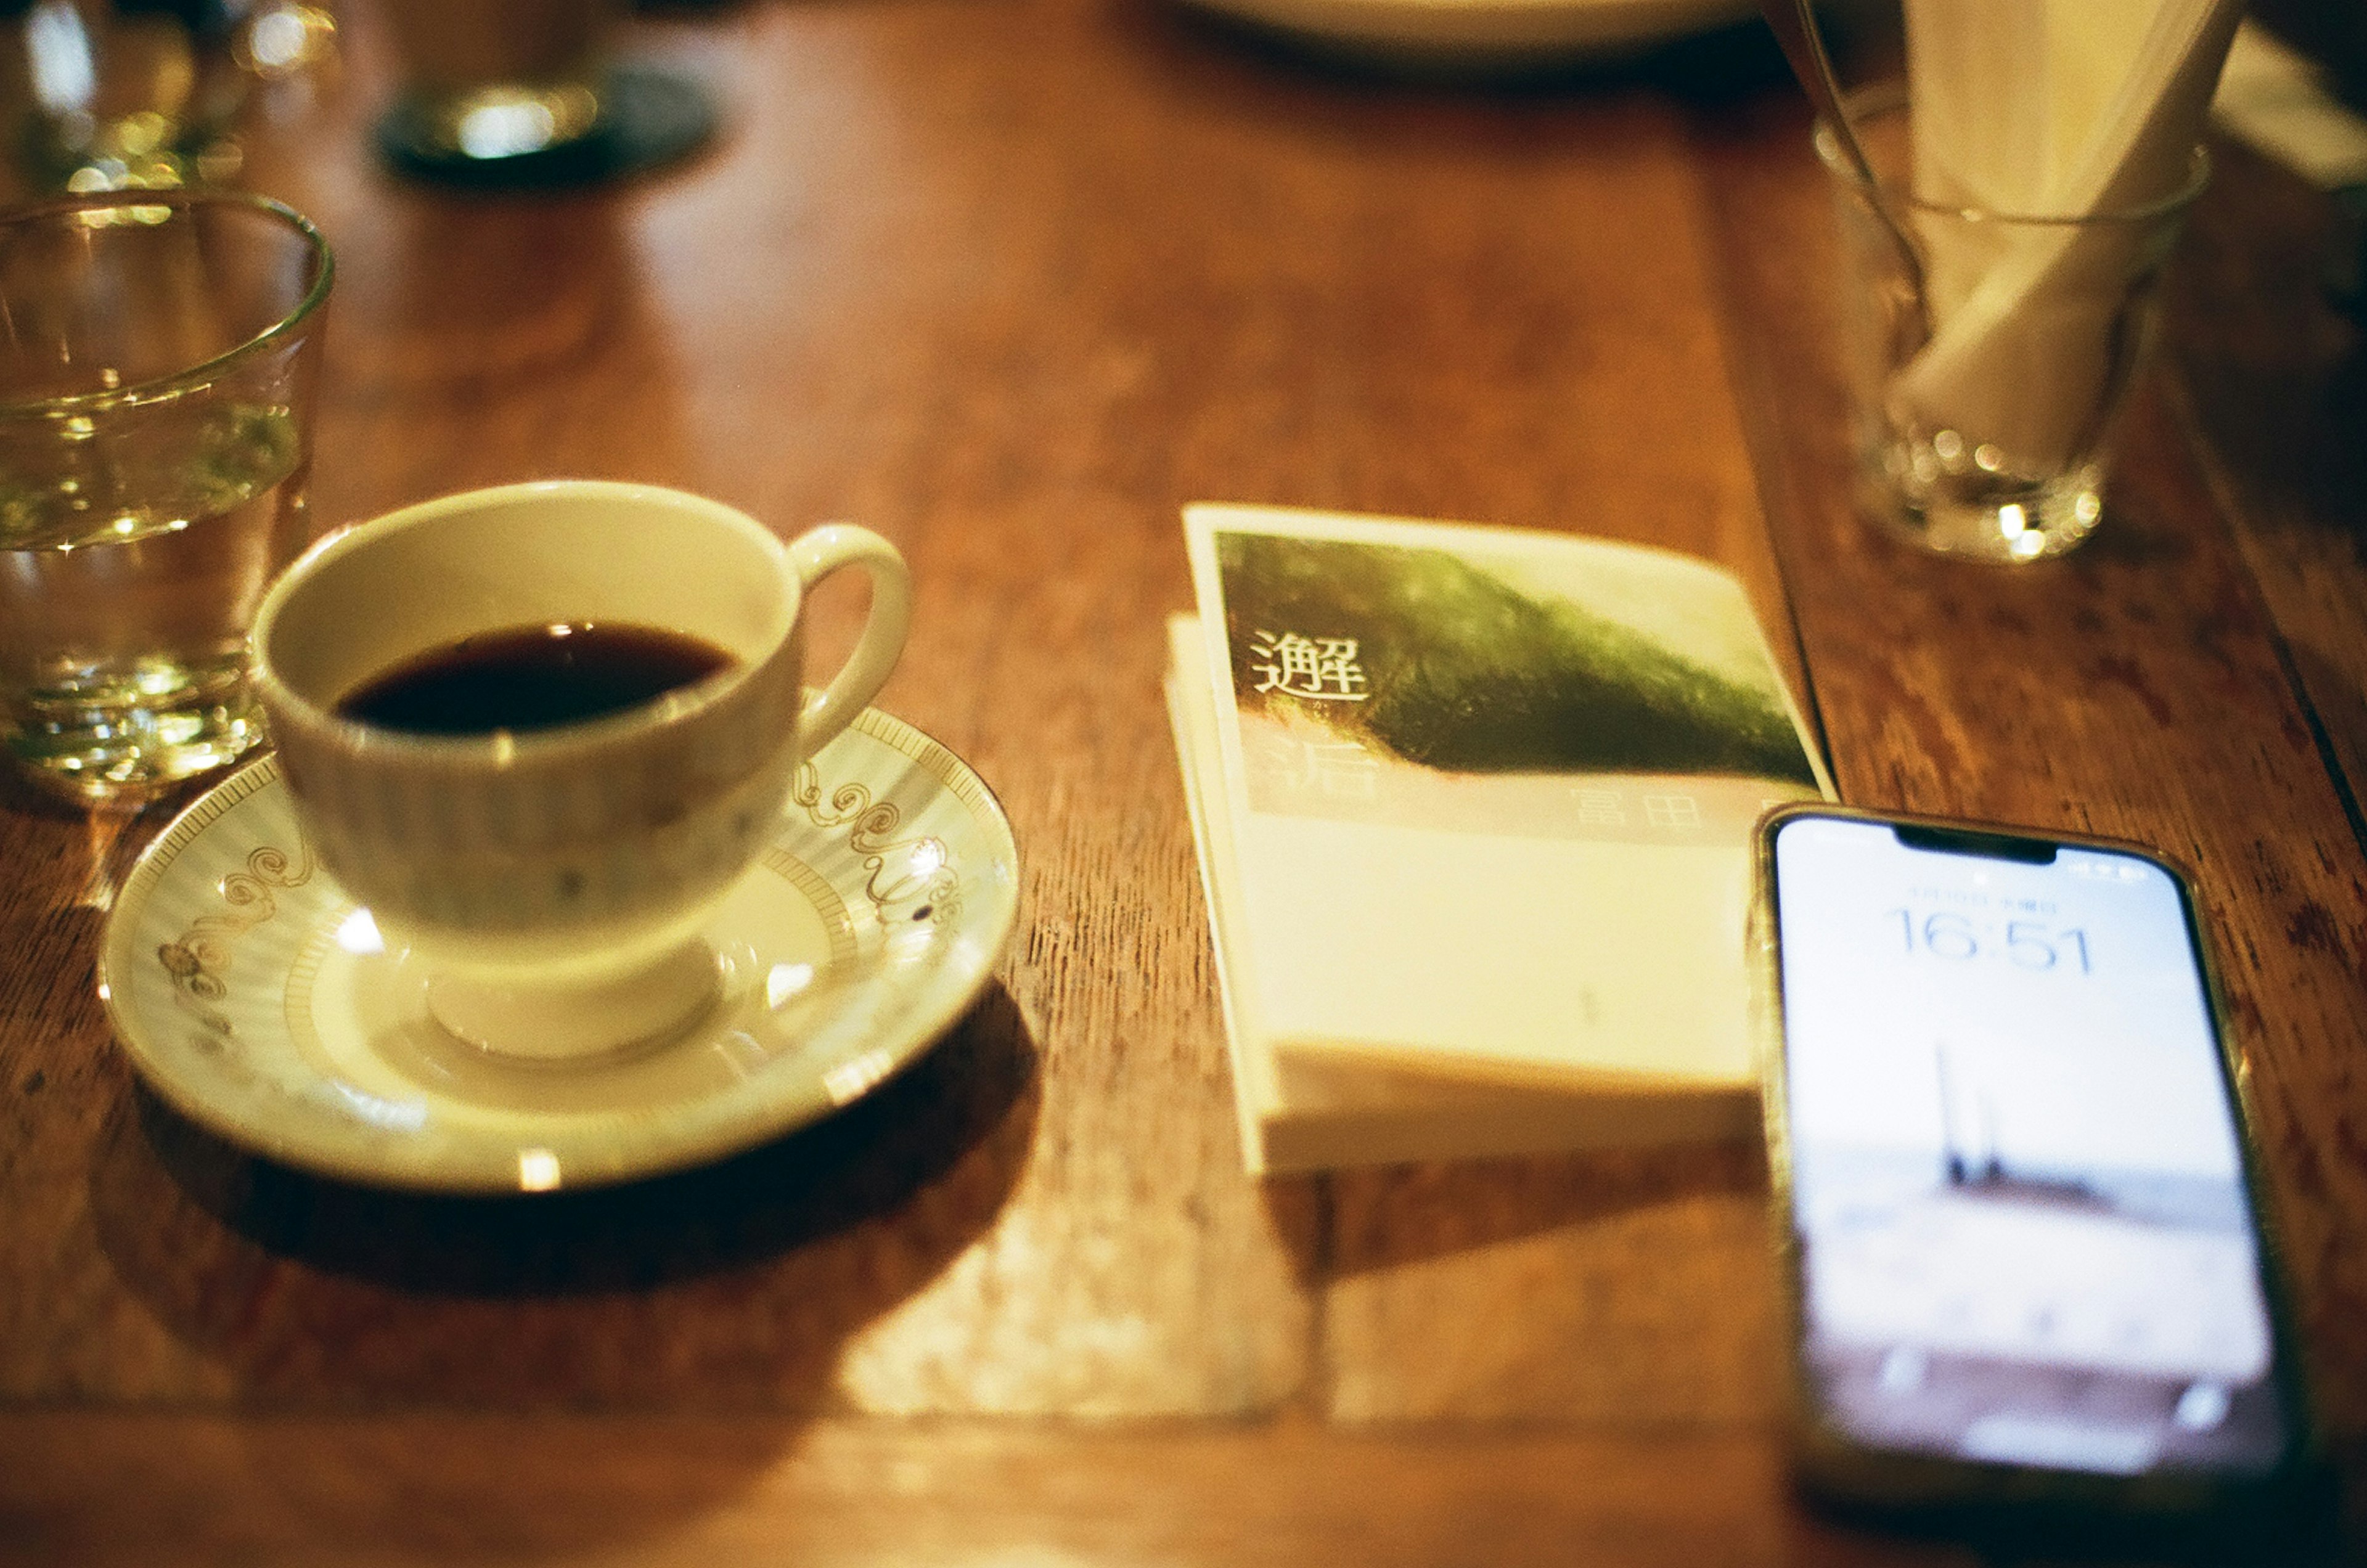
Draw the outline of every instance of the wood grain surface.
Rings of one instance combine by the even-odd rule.
[[[1177,508],[1196,498],[1304,504],[1602,533],[1715,556],[1743,572],[1825,737],[1846,799],[2136,838],[2194,871],[2226,974],[2326,1429],[2349,1478],[2367,1437],[2367,873],[2356,802],[2367,750],[2356,329],[2305,290],[2314,198],[2230,155],[2170,287],[2170,352],[2136,402],[2103,530],[2067,563],[2001,572],[1923,558],[1852,516],[1833,340],[1831,215],[1781,62],[1748,30],[1631,65],[1509,86],[1393,81],[1306,60],[1147,0],[891,0],[699,7],[640,24],[633,46],[701,73],[727,109],[719,143],[690,164],[614,190],[524,196],[435,192],[382,170],[367,137],[391,81],[371,8],[350,0],[341,71],[262,105],[243,177],[314,216],[338,254],[312,497],[323,525],[469,486],[554,475],[633,478],[708,492],[789,532],[840,516],[878,528],[913,562],[917,629],[882,705],[960,752],[1004,801],[1026,864],[1021,927],[981,1007],[912,1072],[834,1120],[708,1168],[617,1190],[498,1202],[406,1197],[330,1182],[244,1156],[137,1088],[92,990],[96,941],[125,866],[169,812],[89,821],[6,786],[0,820],[0,1551],[6,1562],[1961,1563],[1965,1554],[1817,1522],[1787,1499],[1774,1440],[1783,1347],[1756,1145],[1431,1165],[1254,1182],[1240,1172],[1207,936],[1160,684],[1163,615],[1189,603]],[[818,609],[828,647],[860,608],[831,596]]]

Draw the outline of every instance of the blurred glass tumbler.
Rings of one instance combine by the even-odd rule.
[[[23,773],[52,791],[86,803],[138,802],[236,759],[264,738],[249,686],[245,635],[266,584],[311,538],[306,499],[319,331],[334,273],[329,250],[311,223],[287,208],[254,196],[175,192],[82,197],[0,215],[0,742]]]
[[[1893,236],[1829,128],[1819,124],[1814,142],[1834,191],[1843,244],[1842,312],[1849,343],[1862,506],[1935,552],[2001,563],[2056,556],[2075,547],[2098,525],[2113,429],[2151,335],[2155,285],[2188,209],[2208,181],[2208,156],[2197,148],[2183,186],[2144,206],[2082,215],[2010,214],[1919,199],[1908,193],[1908,117],[1900,96],[1863,98],[1851,118],[1880,179],[1881,198],[1913,240],[1925,276],[1920,294]]]
[[[153,0],[48,0],[37,5],[0,5],[0,128],[11,141],[7,151],[37,189],[61,191],[177,187],[234,170],[238,152],[228,135],[245,101],[252,78],[239,62],[242,15],[216,0],[162,5]]]

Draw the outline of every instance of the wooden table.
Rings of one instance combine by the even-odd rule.
[[[339,253],[313,498],[329,523],[467,486],[558,474],[637,478],[704,491],[788,529],[852,515],[891,536],[915,566],[919,632],[883,703],[968,758],[1006,802],[1027,861],[1022,926],[982,1006],[914,1071],[836,1120],[708,1170],[611,1192],[480,1203],[363,1191],[242,1156],[139,1090],[93,994],[92,963],[115,878],[161,818],[93,823],[9,795],[0,833],[0,1560],[46,1563],[764,1562],[1026,1565],[1915,1562],[1965,1560],[1813,1522],[1788,1503],[1772,1437],[1782,1350],[1756,1145],[1446,1164],[1257,1182],[1241,1175],[1193,852],[1160,699],[1162,615],[1189,602],[1177,506],[1205,497],[1456,517],[1649,539],[1737,564],[1795,650],[1845,799],[2135,837],[2192,864],[2224,957],[2329,1440],[2347,1477],[2367,1477],[2367,877],[2357,788],[2367,752],[2359,330],[2316,299],[2306,266],[2323,210],[2277,170],[2229,151],[2171,286],[2171,355],[2138,397],[2107,527],[2068,563],[2006,573],[1914,556],[1851,516],[1829,300],[1830,221],[1797,95],[1750,48],[1520,90],[1408,86],[1310,66],[1141,0],[872,0],[677,13],[645,41],[706,73],[730,106],[728,134],[702,162],[628,189],[542,198],[441,196],[387,176],[365,141],[387,77],[367,9],[354,3],[344,75],[256,130],[248,177],[316,216]]]

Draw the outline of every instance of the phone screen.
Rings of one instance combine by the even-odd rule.
[[[2161,865],[2135,854],[2023,839],[1979,840],[1892,824],[1806,815],[1778,824],[1773,845],[1794,1210],[1801,1257],[1805,1375],[1828,1420],[1862,1445],[1966,1460],[2131,1476],[2164,1469],[2264,1474],[2282,1459],[2288,1432],[2236,1116],[2180,884]]]

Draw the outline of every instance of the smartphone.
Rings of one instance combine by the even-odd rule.
[[[2284,1506],[2301,1497],[2310,1470],[2298,1371],[2249,1151],[2240,1087],[2191,891],[2169,863],[2134,846],[1810,805],[1782,807],[1761,823],[1758,852],[1770,1043],[1764,1100],[1792,1304],[1797,1472],[1814,1495],[1878,1506],[2186,1519]]]

